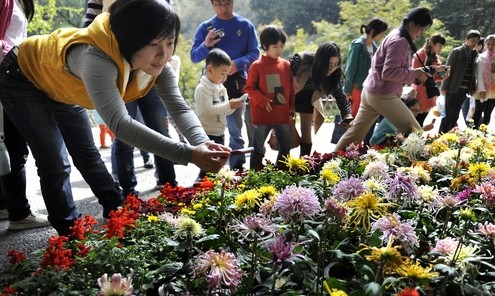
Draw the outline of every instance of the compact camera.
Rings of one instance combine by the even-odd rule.
[[[440,96],[440,92],[435,82],[433,77],[428,77],[426,81],[424,83],[426,89],[427,97],[430,99],[434,97]],[[433,76],[434,75],[436,71],[434,67],[432,66],[427,66],[422,69],[426,72],[429,73]]]
[[[223,29],[217,29],[212,26],[210,26],[206,29],[209,31],[213,31],[216,35],[215,39],[221,38],[224,37],[225,33]]]

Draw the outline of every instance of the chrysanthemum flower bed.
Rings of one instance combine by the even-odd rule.
[[[93,217],[86,216],[77,222],[70,237],[52,237],[47,248],[36,253],[38,260],[29,260],[20,252],[10,251],[11,264],[0,279],[4,295],[315,295],[495,295],[495,228],[494,219],[495,197],[495,136],[489,132],[466,129],[427,139],[413,133],[394,147],[366,149],[358,146],[350,146],[341,153],[286,159],[288,171],[280,171],[269,165],[261,172],[248,172],[240,176],[225,170],[194,188],[164,188],[158,197],[144,201],[130,195],[121,209],[111,214],[111,218],[101,227]]]

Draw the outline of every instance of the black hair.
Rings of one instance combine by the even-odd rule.
[[[177,46],[180,28],[180,20],[177,14],[166,1],[160,0],[127,0],[125,1],[117,1],[112,4],[110,8],[110,27],[115,36],[122,54],[126,60],[130,63],[133,54],[147,45],[153,40],[159,38],[166,38],[175,37],[174,45]]]
[[[229,56],[226,52],[221,49],[217,48],[213,48],[207,55],[205,60],[206,66],[210,65],[214,67],[218,67],[223,65],[227,65],[230,66],[232,62]]]
[[[403,26],[411,22],[421,27],[430,27],[433,23],[433,18],[429,9],[422,7],[418,7],[413,9],[403,18]]]
[[[28,21],[31,21],[33,17],[35,12],[35,8],[34,1],[32,0],[20,0],[21,4],[22,7]]]
[[[420,103],[418,99],[417,98],[413,98],[409,97],[404,100],[403,101],[408,108],[410,108],[415,105]]]
[[[375,17],[369,21],[367,25],[362,24],[360,30],[361,34],[368,34],[373,31],[372,38],[373,38],[384,32],[388,29],[388,24],[383,20],[379,18]]]
[[[481,35],[479,31],[477,30],[470,30],[466,35],[466,39],[477,38],[481,38]]]
[[[326,94],[328,94],[337,87],[341,79],[342,75],[342,70],[340,66],[341,55],[339,46],[334,42],[325,42],[319,46],[315,54],[314,60],[313,64],[311,68],[311,83],[314,90],[322,91]],[[331,75],[327,76],[329,67],[329,61],[331,57],[339,57],[339,66]]]
[[[280,28],[274,25],[268,25],[261,31],[260,36],[260,40],[261,48],[265,51],[267,51],[270,45],[274,45],[278,43],[279,41],[283,43],[284,44],[286,43],[287,37],[286,33]]]

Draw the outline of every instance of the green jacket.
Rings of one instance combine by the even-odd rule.
[[[349,47],[349,55],[347,59],[345,72],[345,76],[344,93],[350,93],[353,87],[354,86],[361,91],[363,87],[363,83],[367,76],[371,65],[371,58],[366,47],[365,41],[365,37],[362,36],[352,41]],[[373,50],[373,54],[376,52],[377,48],[376,44],[372,42]]]

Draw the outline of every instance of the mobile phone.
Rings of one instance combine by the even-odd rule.
[[[232,155],[239,155],[253,152],[254,151],[254,147],[250,147],[246,148],[233,150],[229,153]]]
[[[346,118],[342,120],[341,123],[342,124],[350,124],[353,120],[355,118]]]

